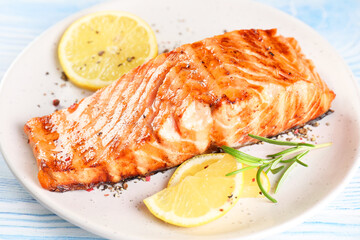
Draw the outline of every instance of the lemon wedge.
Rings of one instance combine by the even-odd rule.
[[[183,163],[175,172],[169,183],[168,187],[144,200],[145,204],[152,214],[166,222],[179,226],[188,227],[199,226],[214,220],[222,216],[232,208],[238,200],[242,191],[243,183],[243,176],[241,173],[233,176],[224,176],[228,173],[236,170],[242,167],[231,155],[223,153],[219,154],[205,154],[194,157]]]
[[[222,176],[228,173],[226,167],[221,165],[221,161],[218,162],[218,158],[222,156],[222,154],[206,154],[204,155],[200,155],[192,158],[190,163],[190,159],[179,166],[173,174],[170,179],[168,183],[168,187],[175,185],[182,181],[182,180],[188,176],[201,175],[202,173],[211,174],[218,176]],[[243,189],[240,198],[249,198],[264,197],[257,183],[256,176],[258,168],[254,168],[242,172],[243,176]],[[260,178],[262,185],[267,192],[269,192],[271,187],[270,181],[266,173],[263,171],[260,176]],[[208,168],[210,165],[210,168],[203,172],[201,171],[205,168]],[[243,165],[242,167],[247,167],[247,165]],[[216,162],[219,163],[214,164]]]
[[[64,33],[58,46],[58,55],[60,64],[68,78],[75,84],[81,87],[91,90],[96,90],[103,87],[120,78],[123,74],[156,56],[158,51],[155,35],[151,28],[145,21],[130,13],[119,11],[103,11],[90,14],[83,17],[71,24]]]

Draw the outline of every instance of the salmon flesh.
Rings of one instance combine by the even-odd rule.
[[[191,157],[224,145],[238,147],[256,141],[248,137],[249,133],[266,137],[272,136],[316,118],[328,111],[335,96],[315,70],[314,64],[304,56],[296,40],[277,35],[276,29],[266,30],[258,30],[250,29],[230,32],[190,44],[183,45],[170,52],[162,54],[124,75],[120,79],[68,108],[53,113],[49,115],[30,119],[24,127],[38,164],[38,178],[42,187],[51,191],[64,191],[90,188],[101,183],[115,183],[132,177],[149,175],[157,171],[175,167]]]

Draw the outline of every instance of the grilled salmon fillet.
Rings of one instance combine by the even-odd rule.
[[[58,111],[46,116],[29,119],[24,128],[33,149],[39,169],[38,178],[42,187],[52,191],[63,191],[79,189],[86,189],[103,182],[115,183],[131,177],[148,175],[154,172],[176,166],[193,156],[223,145],[237,147],[256,141],[246,136],[250,133],[267,137],[276,135],[295,126],[301,125],[323,114],[328,110],[335,95],[318,75],[312,62],[303,55],[295,38],[286,38],[276,34],[276,29],[266,30],[252,30],[235,31],[181,46],[170,52],[162,54],[124,75],[117,81],[66,109]]]

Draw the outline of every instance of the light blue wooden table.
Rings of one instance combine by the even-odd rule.
[[[73,225],[55,215],[43,207],[27,193],[11,173],[7,167],[2,156],[0,154],[0,239],[102,239]],[[312,27],[331,43],[345,60],[352,70],[359,84],[360,82],[360,1],[354,0],[345,1],[305,0],[259,0],[265,4],[270,5],[296,17]],[[37,36],[45,30],[60,20],[78,11],[102,2],[101,0],[56,0],[52,1],[40,0],[18,0],[12,1],[0,0],[0,79],[17,55]],[[351,240],[360,239],[360,168],[351,181],[342,192],[331,202],[307,221],[280,234],[266,238],[273,240],[299,239],[303,240],[324,239],[328,240],[347,239]]]

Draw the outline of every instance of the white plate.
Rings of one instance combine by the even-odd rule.
[[[129,1],[125,0],[102,4],[74,15],[55,25],[39,37],[17,58],[4,77],[0,94],[0,141],[3,154],[11,170],[28,191],[42,204],[63,218],[89,231],[107,238],[120,239],[180,239],[189,238],[196,239],[255,238],[278,232],[302,221],[341,190],[356,168],[359,151],[359,95],[352,74],[333,48],[312,29],[295,19],[281,12],[254,2],[232,0],[224,1],[218,0],[204,1],[184,0],[178,1],[156,0],[149,1],[143,0]],[[56,98],[60,99],[62,107],[70,106],[76,99],[80,99],[89,94],[67,82],[62,88],[56,53],[56,47],[59,39],[65,28],[73,21],[79,17],[90,12],[112,9],[125,10],[136,14],[152,25],[156,32],[160,50],[171,49],[176,45],[194,41],[230,30],[249,28],[278,28],[280,34],[295,37],[300,43],[306,55],[314,61],[320,74],[337,95],[332,107],[335,113],[321,121],[321,125],[313,130],[320,142],[331,141],[335,144],[330,148],[315,151],[305,160],[310,164],[309,168],[296,168],[284,187],[276,196],[279,204],[273,204],[265,199],[243,199],[224,217],[207,225],[189,229],[172,226],[159,221],[149,213],[142,202],[145,197],[163,188],[170,173],[159,173],[152,177],[150,182],[130,182],[128,190],[124,191],[120,197],[104,196],[105,192],[97,190],[91,192],[77,191],[62,193],[52,193],[41,188],[37,179],[37,169],[33,155],[22,130],[24,123],[32,117],[45,115],[55,110],[51,100]],[[244,149],[251,153],[260,147],[254,146]]]

